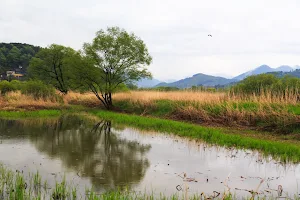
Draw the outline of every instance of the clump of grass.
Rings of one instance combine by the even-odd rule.
[[[35,186],[41,186],[41,177],[38,171],[34,174],[33,179],[33,181]]]
[[[69,195],[70,194],[68,190],[67,191],[67,187],[65,179],[65,177],[61,183],[56,183],[56,184],[51,196],[52,196],[53,199],[61,200],[66,199]],[[74,195],[73,193],[72,195]]]
[[[17,90],[16,86],[7,81],[0,81],[0,93],[3,97],[4,96],[9,92],[15,91]]]
[[[23,174],[18,171],[14,172],[0,164],[0,199],[7,200],[30,200],[34,199],[38,200],[43,199],[48,199],[63,200],[68,199],[73,200],[77,199],[77,190],[66,184],[65,178],[61,183],[57,182],[53,191],[49,195],[48,190],[45,185],[44,191],[41,186],[42,178],[39,172],[33,174],[29,174],[29,176],[27,179]],[[72,191],[72,196],[71,194]]]
[[[20,111],[16,112],[8,111],[0,111],[0,117],[3,118],[28,118],[45,117],[56,117],[61,115],[62,113],[62,111],[58,110],[40,110],[36,111]]]

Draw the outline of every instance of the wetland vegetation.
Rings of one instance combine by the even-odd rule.
[[[239,199],[243,197],[250,199],[252,195],[264,199],[278,198],[279,186],[283,187],[283,193],[279,197],[293,197],[298,198],[296,182],[299,170],[298,164],[279,162],[259,152],[229,147],[221,147],[196,140],[187,139],[165,134],[168,130],[163,128],[167,125],[158,122],[162,120],[138,117],[126,116],[110,112],[101,111],[96,113],[71,114],[63,113],[59,116],[48,118],[35,116],[28,118],[19,119],[10,117],[0,120],[0,156],[3,164],[0,169],[0,193],[3,199],[119,199],[206,199],[214,197],[218,199]],[[158,126],[157,130],[162,130],[163,134],[153,132],[154,128],[145,132],[131,127],[133,126],[141,128],[150,122]],[[184,130],[186,128],[177,121],[178,125],[170,123],[169,127],[179,127]],[[226,163],[232,167],[227,169],[223,167]],[[249,165],[247,171],[244,170],[243,165]],[[267,169],[267,173],[256,166]],[[21,152],[27,152],[24,156]],[[164,187],[158,187],[161,183]]]
[[[9,79],[0,82],[0,163],[0,199],[7,199],[242,199],[299,198],[300,126],[300,79],[288,76],[278,77],[273,74],[266,74],[248,77],[232,86],[211,88],[199,86],[184,89],[164,87],[148,89],[137,88],[134,84],[142,78],[150,78],[151,74],[146,67],[153,61],[144,42],[137,36],[117,27],[112,27],[105,30],[99,30],[92,42],[84,44],[81,52],[55,43],[45,48],[36,48],[37,52],[32,52],[26,61],[26,74],[23,81]],[[14,65],[24,62],[18,61]]]

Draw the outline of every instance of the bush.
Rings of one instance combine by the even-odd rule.
[[[56,96],[55,91],[55,90],[52,86],[44,84],[42,81],[29,81],[24,83],[22,88],[21,90],[22,94],[29,95],[33,96],[35,99],[38,99],[42,98],[44,99],[48,98],[52,98]]]
[[[10,83],[12,86],[16,88],[16,90],[21,90],[24,84],[25,83],[17,80],[12,80]]]
[[[17,89],[15,85],[10,82],[6,81],[1,81],[0,83],[0,87],[1,95],[3,96],[9,92],[16,91]]]
[[[263,94],[270,93],[273,95],[283,95],[287,93],[291,94],[298,95],[300,91],[300,79],[295,77],[285,76],[282,78],[276,77],[275,75],[271,74],[260,74],[262,75],[250,76],[248,77],[236,85],[231,88],[231,91],[238,94],[254,94],[258,95]]]
[[[153,88],[153,90],[162,91],[176,91],[180,90],[180,89],[176,87],[172,87],[166,86],[167,87],[163,86],[159,86],[161,87],[157,87]]]

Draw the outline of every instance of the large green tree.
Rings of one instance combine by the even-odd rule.
[[[0,50],[0,67],[4,67],[6,64],[6,58],[2,52]]]
[[[14,66],[15,66],[19,65],[21,54],[20,50],[16,47],[14,46],[9,52],[7,57],[7,61],[13,65]]]
[[[48,47],[41,49],[35,56],[35,57],[31,59],[29,68],[28,69],[28,73],[30,78],[38,79],[48,84],[52,84],[55,88],[64,94],[68,93],[72,86],[72,82],[74,79],[72,71],[72,66],[73,60],[76,56],[77,52],[71,48],[59,45],[53,44]]]
[[[121,84],[127,84],[142,78],[151,78],[151,73],[147,70],[146,66],[150,65],[152,59],[144,42],[133,33],[129,33],[124,30],[117,27],[110,27],[106,31],[102,30],[98,31],[92,43],[85,43],[82,52],[84,60],[81,66],[85,67],[79,67],[77,79],[79,81],[91,90],[107,109],[112,109],[112,95],[118,88]]]
[[[8,70],[13,70],[13,71],[18,69],[18,72],[26,74],[27,68],[29,64],[30,59],[39,51],[40,47],[34,46],[28,44],[14,43],[0,43],[0,69],[1,73],[2,73]],[[22,66],[22,68],[18,67]]]

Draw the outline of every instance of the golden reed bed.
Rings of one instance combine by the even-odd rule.
[[[216,93],[201,91],[172,91],[168,92],[158,91],[132,91],[128,92],[124,92],[113,94],[113,100],[117,101],[124,100],[129,100],[135,102],[140,102],[148,103],[155,100],[162,100],[181,101],[194,102],[208,104],[218,104],[226,102],[242,102],[246,101],[260,103],[276,103],[293,104],[297,104],[297,96],[288,93],[283,95],[274,96],[269,93],[262,95],[250,95],[244,96],[225,93],[226,92],[214,92]],[[86,93],[82,94],[73,92],[69,92],[64,98],[65,102],[80,101],[84,101],[92,103],[99,102],[93,93]]]
[[[227,102],[232,103],[237,102],[253,102],[266,104],[271,103],[290,104],[294,105],[298,103],[297,101],[297,97],[292,95],[286,94],[278,96],[273,96],[269,94],[261,95],[250,95],[244,97],[237,95],[230,95],[224,92],[214,92],[216,93],[200,91],[199,92],[187,91],[172,91],[168,92],[158,91],[132,91],[128,92],[124,92],[113,94],[113,101],[120,101],[124,100],[146,104],[150,104],[152,102],[156,100],[167,100],[176,101],[193,102],[213,105],[222,103]],[[21,94],[20,92],[12,92],[4,96],[0,97],[0,109],[5,110],[10,110],[16,108],[58,108],[62,106],[67,106],[71,104],[79,104],[89,106],[101,106],[101,103],[92,92],[83,93],[83,94],[75,92],[70,92],[66,95],[61,96],[61,98],[55,99],[34,99],[33,97]]]
[[[245,96],[232,95],[222,92],[213,93],[209,92],[175,91],[170,92],[148,91],[132,91],[113,94],[113,100],[116,106],[114,110],[140,115],[158,116],[162,118],[184,121],[205,125],[232,127],[247,127],[256,128],[260,127],[263,130],[271,131],[275,130],[289,132],[293,130],[291,127],[298,127],[300,123],[300,115],[289,111],[294,108],[298,113],[299,105],[297,101],[297,97],[287,94],[279,96],[272,96],[268,94],[256,96],[255,95]],[[19,92],[13,92],[1,97],[0,98],[0,110],[16,110],[62,109],[67,108],[73,105],[80,105],[95,108],[103,107],[101,103],[93,93],[86,93],[82,94],[74,92],[70,92],[66,95],[58,95],[59,98],[45,99],[34,99],[33,97],[24,95]],[[172,101],[165,104],[158,103],[156,100],[167,100]],[[264,126],[258,125],[263,121]],[[291,105],[297,105],[292,108]]]

